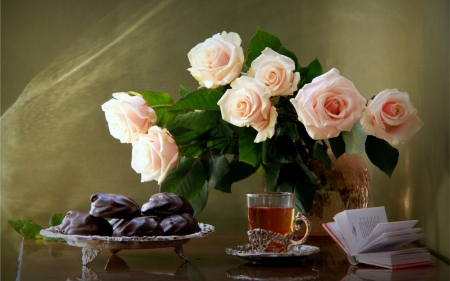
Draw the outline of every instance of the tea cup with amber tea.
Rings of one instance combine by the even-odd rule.
[[[298,247],[305,243],[310,233],[310,224],[306,217],[299,213],[294,217],[294,194],[287,192],[262,192],[260,193],[247,193],[247,204],[248,232],[249,240],[253,250],[261,252],[287,252],[293,249],[293,247]],[[306,223],[306,232],[300,240],[294,240],[299,236],[300,224],[301,220]]]

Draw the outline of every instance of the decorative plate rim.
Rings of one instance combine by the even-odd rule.
[[[46,229],[42,229],[40,232],[40,235],[51,238],[60,238],[66,240],[74,240],[72,239],[91,241],[98,241],[111,243],[116,242],[122,243],[127,242],[162,242],[177,241],[189,239],[194,238],[202,238],[207,236],[215,231],[215,229],[213,225],[202,223],[198,223],[200,230],[198,232],[186,235],[159,236],[119,236],[121,237],[113,236],[85,235],[72,235],[62,234],[55,231],[56,227],[50,227]]]
[[[249,243],[244,245],[239,245],[231,248],[227,248],[226,251],[227,254],[247,259],[248,258],[252,258],[256,259],[261,258],[274,258],[297,257],[304,257],[320,252],[320,248],[316,246],[307,245],[303,245],[298,247],[294,247],[293,251],[277,253],[273,252],[260,252],[252,250],[247,250],[251,247]],[[308,249],[302,249],[306,247]]]

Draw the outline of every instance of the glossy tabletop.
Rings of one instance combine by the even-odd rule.
[[[183,245],[183,250],[189,261],[185,262],[174,252],[174,248],[123,250],[113,256],[108,250],[102,250],[96,258],[86,266],[81,266],[82,249],[68,245],[64,242],[23,239],[18,259],[17,280],[195,280],[329,280],[449,280],[449,266],[434,257],[435,265],[419,267],[411,269],[394,271],[365,266],[352,267],[349,263],[345,254],[332,240],[325,238],[310,238],[306,244],[320,247],[321,252],[291,263],[269,264],[261,265],[252,263],[238,257],[225,254],[225,249],[238,245],[247,244],[247,238],[245,233],[222,234],[214,233],[206,237],[197,239],[191,239],[188,243]]]

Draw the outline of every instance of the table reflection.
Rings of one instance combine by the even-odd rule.
[[[188,262],[184,262],[175,270],[173,274],[169,273],[140,271],[133,271],[123,259],[114,254],[109,258],[103,272],[97,272],[88,266],[82,266],[81,271],[81,275],[76,277],[69,277],[66,281],[90,280],[94,281],[117,280],[139,280],[143,279],[150,280],[175,280],[198,281],[206,280],[204,276],[195,266]]]
[[[80,248],[68,245],[64,242],[47,241],[31,239],[23,239],[19,256],[16,280],[104,280],[169,280],[214,281],[239,280],[382,280],[449,280],[449,266],[434,258],[436,265],[392,271],[374,267],[364,266],[351,267],[344,252],[330,239],[310,239],[307,244],[316,246],[320,248],[320,252],[289,264],[254,264],[238,257],[226,254],[225,249],[234,245],[240,245],[246,242],[247,238],[245,233],[236,233],[224,234],[216,233],[204,239],[193,239],[183,247],[190,262],[185,263],[174,253],[172,248],[125,250],[121,251],[117,254],[112,254],[108,251],[102,251],[93,262],[86,266],[82,266],[82,254]],[[14,278],[5,278],[5,280],[14,280]]]
[[[320,274],[319,272],[308,267],[297,263],[288,265],[269,266],[261,264],[248,263],[232,269],[231,269],[226,272],[228,278],[238,280],[318,280]]]
[[[102,258],[91,266],[84,266],[81,262],[81,253],[80,248],[70,246],[65,242],[49,240],[33,239],[23,239],[18,259],[18,264],[16,280],[65,280],[71,281],[86,280],[98,281],[111,280],[173,280],[204,281],[206,279],[202,272],[190,262],[184,261],[179,265],[179,258],[170,251],[165,251],[162,255],[172,257],[170,264],[168,263],[163,267],[159,267],[157,262],[149,262],[142,270],[142,266],[136,270],[129,266],[125,260],[116,254],[112,254],[107,251],[102,255]],[[105,257],[109,257],[105,263]],[[104,264],[99,268],[98,264]],[[174,261],[176,266],[172,266]],[[158,256],[157,252],[153,253]],[[78,266],[78,270],[74,269]],[[60,278],[64,275],[64,279]]]
[[[377,281],[381,280],[385,281],[398,280],[418,281],[427,280],[435,280],[431,277],[431,273],[433,269],[433,266],[422,266],[413,268],[393,270],[374,267],[368,266],[351,266],[348,270],[347,275],[341,281],[356,281],[360,280],[369,281]]]

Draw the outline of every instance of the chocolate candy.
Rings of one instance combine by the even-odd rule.
[[[192,217],[191,215],[187,214],[176,214],[171,216],[167,217],[160,222],[160,225],[164,231],[164,235],[185,235],[194,233],[200,230],[197,220]]]
[[[155,216],[147,216],[143,217],[136,217],[132,219],[128,220],[123,219],[123,220],[114,221],[113,226],[114,230],[112,236],[158,236],[163,234],[163,230],[160,225],[160,219]]]
[[[155,215],[159,217],[164,218],[175,214],[179,214],[186,213],[192,216],[194,211],[190,203],[184,198],[178,195],[171,193],[164,193],[157,193],[151,196],[148,202],[143,205],[141,209],[142,214],[147,215]]]
[[[111,224],[105,219],[100,217],[95,217],[88,214],[76,211],[68,211],[61,224],[56,227],[56,231],[62,234],[73,235],[89,235],[110,236],[113,231]]]
[[[92,195],[90,199],[91,203],[91,208],[89,214],[97,217],[112,218],[130,219],[141,215],[140,208],[138,204],[135,201],[128,197],[117,194],[111,194],[97,193]]]

